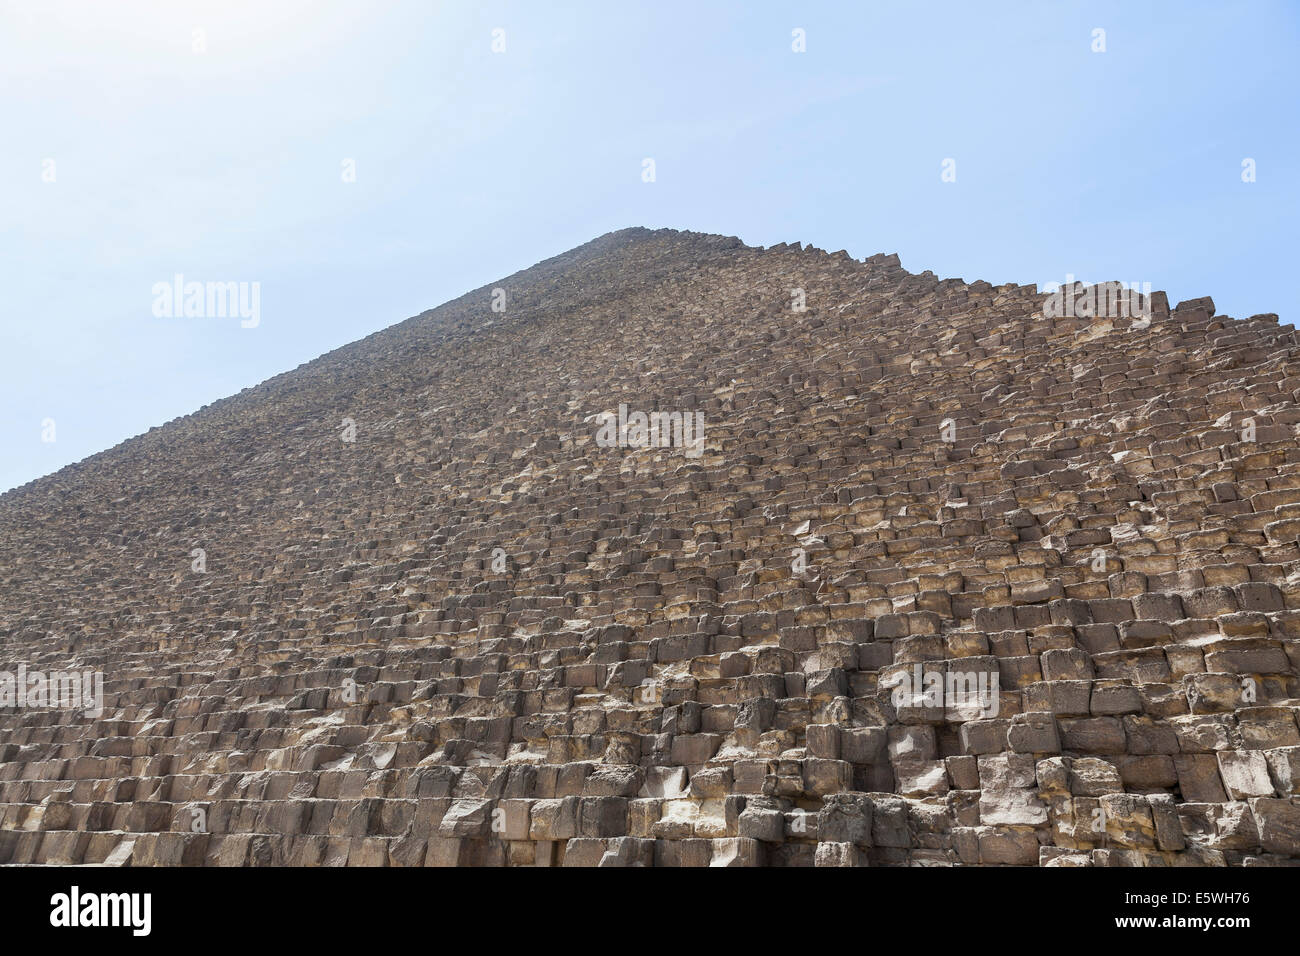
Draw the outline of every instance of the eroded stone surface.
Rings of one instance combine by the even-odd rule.
[[[0,711],[0,862],[190,865],[614,866],[1123,865],[1295,863],[1300,857],[1298,686],[1300,481],[1295,332],[1269,315],[1230,320],[1202,298],[1171,309],[1157,292],[1149,321],[1047,317],[1037,289],[908,274],[891,255],[860,261],[794,245],[755,250],[725,237],[625,229],[504,280],[505,313],[484,288],[0,498],[0,668],[97,668],[106,680],[103,715],[29,709]],[[619,407],[703,414],[704,448],[600,448],[596,416]]]

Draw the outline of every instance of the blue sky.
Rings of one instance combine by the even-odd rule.
[[[603,233],[635,224],[723,233],[756,245],[797,240],[859,256],[896,251],[907,269],[995,282],[1148,281],[1176,301],[1210,293],[1223,314],[1275,312],[1292,325],[1300,311],[1293,266],[1300,174],[1297,112],[1300,5],[1292,3],[814,3],[702,2],[540,3],[401,2],[0,0],[0,253],[5,291],[0,300],[0,490],[19,485]],[[155,316],[154,286],[180,273],[188,280],[259,283],[261,321],[252,329],[235,318]],[[791,50],[794,29],[805,30],[806,53]],[[642,182],[643,159],[655,159],[655,182]],[[1255,160],[1256,182],[1241,181],[1245,158]],[[492,52],[493,30],[504,30],[505,52]],[[947,158],[955,159],[956,181],[940,177]],[[1093,52],[1095,29],[1105,30],[1105,52]],[[354,161],[355,182],[344,182],[343,162]]]

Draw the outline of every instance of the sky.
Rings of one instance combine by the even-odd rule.
[[[753,246],[798,241],[860,257],[895,251],[910,271],[994,282],[1127,281],[1169,291],[1170,302],[1210,294],[1222,314],[1275,313],[1292,325],[1300,312],[1294,264],[1300,177],[1300,4],[1292,2],[679,2],[340,2],[293,0],[0,0],[0,491],[15,487],[612,230],[641,225],[734,235]],[[183,303],[186,283],[236,283],[246,309],[223,311],[205,300],[189,315]],[[181,303],[166,294],[181,275]]]

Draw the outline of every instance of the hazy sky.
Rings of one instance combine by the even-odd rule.
[[[1172,302],[1210,293],[1223,314],[1275,313],[1295,324],[1300,18],[1298,3],[882,3],[635,2],[559,3],[400,2],[0,0],[0,309],[0,490],[19,485],[610,230],[641,224],[737,235],[751,245],[798,240],[860,256],[897,251],[906,269],[1001,283],[1123,280],[1168,290]],[[258,325],[246,329],[238,317],[155,315],[157,285],[185,281],[258,283]],[[642,181],[644,159],[655,160],[655,182]],[[1244,159],[1254,159],[1256,182],[1243,182]],[[955,160],[955,182],[942,180],[944,160]],[[804,30],[806,52],[794,52],[794,30]]]

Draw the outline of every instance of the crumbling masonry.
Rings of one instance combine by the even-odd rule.
[[[1269,314],[1231,320],[1204,297],[1174,307],[1154,292],[1149,320],[1043,316],[1044,291],[907,273],[893,255],[860,260],[797,245],[758,249],[724,237],[635,229],[614,233],[502,281],[504,313],[486,287],[0,497],[0,669],[102,671],[104,713],[11,706],[0,711],[0,862],[249,865],[1268,865],[1300,862],[1300,453],[1296,332]],[[704,415],[704,449],[597,446],[600,416],[619,407]],[[946,674],[985,689],[978,699],[953,700]]]

